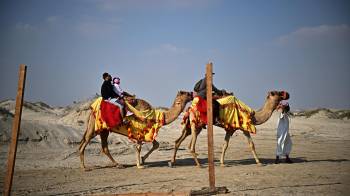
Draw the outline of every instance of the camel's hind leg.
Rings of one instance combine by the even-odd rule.
[[[174,153],[170,162],[169,161],[169,166],[171,167],[175,165],[176,157],[177,152],[181,144],[185,139],[188,135],[187,133],[188,129],[187,130],[186,122],[184,126],[185,127],[183,127],[181,136],[175,141],[175,144]]]
[[[118,166],[123,167],[123,166],[116,162],[114,159],[111,155],[108,148],[108,142],[107,140],[109,135],[109,131],[102,131],[100,134],[101,139],[102,151],[112,162],[113,164],[113,166]]]
[[[229,144],[230,139],[233,134],[233,132],[230,132],[226,131],[225,138],[225,143],[223,144],[221,157],[220,161],[220,165],[223,166],[225,166],[224,161],[225,154]]]
[[[260,162],[255,150],[255,146],[249,132],[247,131],[243,131],[243,132],[246,137],[248,141],[248,143],[250,147],[256,162],[260,167],[262,164]]]
[[[159,141],[158,143],[155,139],[152,143],[152,147],[145,155],[141,157],[142,164],[144,164],[145,161],[153,151],[159,148]]]
[[[84,152],[87,145],[90,141],[90,140],[96,136],[94,129],[94,119],[92,113],[89,118],[87,128],[81,141],[79,147],[80,161],[80,165],[81,169],[87,170],[86,169],[84,159]]]

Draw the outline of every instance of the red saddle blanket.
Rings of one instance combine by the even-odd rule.
[[[119,107],[113,104],[106,101],[102,101],[101,104],[100,108],[101,112],[101,117],[104,122],[111,128],[115,127],[120,124],[121,124],[122,120],[122,118]]]
[[[199,96],[196,96],[193,100],[191,109],[200,113],[199,114],[200,121],[206,124],[207,124],[207,101],[203,98]]]

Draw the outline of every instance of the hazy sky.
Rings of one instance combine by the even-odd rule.
[[[205,66],[209,59],[213,61],[215,74],[214,81],[217,87],[233,91],[237,97],[254,108],[260,107],[264,100],[268,90],[287,90],[291,95],[290,103],[292,108],[313,108],[317,107],[350,108],[350,1],[328,0],[272,1],[176,0],[122,1],[96,0],[24,1],[1,0],[0,8],[0,99],[15,98],[17,86],[18,65],[22,63],[28,65],[25,99],[29,101],[42,101],[55,106],[63,106],[99,93],[102,82],[102,73],[106,71],[121,78],[122,86],[125,90],[147,100],[154,106],[170,106],[178,90],[193,90],[194,83],[205,75]]]

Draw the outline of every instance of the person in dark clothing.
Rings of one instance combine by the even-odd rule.
[[[207,94],[206,89],[206,77],[203,78],[197,82],[195,86],[194,85],[194,90],[197,94],[197,95],[202,97],[202,98],[206,99]],[[214,93],[214,94],[219,95],[223,94],[222,93],[222,90],[220,90],[214,86],[214,84],[212,85],[212,89]],[[214,72],[213,75],[215,74]]]
[[[199,96],[206,100],[207,98],[207,91],[206,86],[207,88],[206,81],[206,77],[204,77],[195,84],[194,88],[194,92],[196,92],[198,96]],[[220,104],[215,100],[217,99],[213,99],[212,101],[213,107],[213,115],[214,125],[217,120],[218,120],[219,116],[219,112]],[[222,95],[224,91],[225,90],[220,90],[214,86],[214,83],[212,86],[213,93],[214,91],[213,95]],[[215,74],[214,72],[213,75]]]
[[[104,100],[109,100],[113,98],[118,98],[119,96],[118,94],[114,92],[112,82],[111,84],[112,79],[111,75],[107,74],[109,73],[104,73],[103,75],[103,79],[104,81],[101,87],[101,96],[102,96]]]
[[[123,105],[120,103],[120,99],[123,99],[113,90],[113,86],[111,82],[112,80],[111,74],[105,73],[103,75],[103,79],[104,81],[101,87],[101,95],[104,101],[106,101],[115,105],[119,107],[120,109],[121,116],[124,117],[123,109]]]

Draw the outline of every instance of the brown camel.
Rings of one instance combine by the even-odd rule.
[[[179,91],[176,96],[175,100],[171,108],[164,112],[164,124],[169,124],[175,120],[176,120],[179,115],[183,110],[188,102],[192,100],[192,93],[183,91]],[[87,128],[81,141],[79,147],[80,159],[81,163],[80,164],[81,168],[86,170],[84,159],[84,151],[87,145],[93,137],[94,138],[97,134],[94,129],[95,119],[94,114],[93,116],[92,111],[88,118]],[[112,162],[114,166],[118,166],[122,167],[122,165],[118,164],[113,158],[109,152],[107,139],[110,131],[111,132],[117,133],[128,137],[128,128],[131,128],[127,125],[123,125],[116,128],[109,130],[105,130],[100,132],[102,151]],[[137,98],[135,108],[141,111],[146,110],[152,108],[150,104],[143,100]],[[142,145],[142,142],[137,142],[136,148],[136,152],[137,160],[136,164],[138,168],[144,168],[141,164],[140,158],[140,154]],[[142,165],[150,154],[159,147],[159,143],[155,140],[151,143],[153,144],[152,148],[147,152],[145,156],[142,157]]]
[[[259,125],[265,123],[269,119],[281,100],[285,100],[289,98],[289,93],[282,91],[272,91],[268,93],[265,102],[262,108],[255,112],[252,116],[252,121],[254,125]],[[177,150],[178,150],[181,144],[188,135],[192,135],[192,139],[189,145],[189,149],[195,161],[197,166],[200,167],[201,165],[197,159],[197,155],[195,151],[195,146],[198,134],[202,131],[202,126],[195,125],[194,121],[195,117],[191,114],[188,121],[184,125],[182,131],[182,135],[175,141],[175,145],[173,157],[169,163],[169,166],[173,166],[175,163]],[[220,160],[221,166],[224,166],[224,158],[229,142],[231,136],[233,135],[234,131],[226,131],[225,139],[225,143],[223,144],[221,158]],[[246,137],[256,162],[259,166],[261,164],[256,153],[254,144],[249,132],[244,130],[243,133]],[[191,123],[189,127],[187,123]]]

